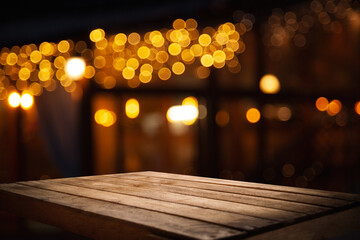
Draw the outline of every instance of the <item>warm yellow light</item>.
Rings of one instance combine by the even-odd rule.
[[[49,56],[53,54],[54,52],[54,47],[51,43],[47,42],[44,42],[40,44],[39,49],[41,53],[45,56]]]
[[[131,67],[125,67],[122,72],[123,77],[128,80],[132,79],[135,75],[135,70]]]
[[[191,46],[190,49],[190,50],[195,57],[198,57],[202,55],[203,51],[203,49],[201,45],[199,44],[195,44]]]
[[[95,76],[96,71],[94,67],[90,66],[86,66],[85,70],[84,75],[85,78],[89,79]]]
[[[72,79],[74,80],[78,80],[82,78],[85,71],[85,67],[86,67],[85,61],[81,58],[75,57],[68,59],[65,65],[65,71],[68,76]]]
[[[167,80],[171,77],[171,73],[170,69],[169,69],[165,67],[161,68],[158,72],[158,77],[162,80]]]
[[[95,114],[94,118],[96,123],[105,127],[109,127],[113,125],[116,121],[117,118],[115,113],[106,109],[99,109]]]
[[[60,69],[64,67],[66,62],[65,58],[63,56],[59,56],[55,58],[54,61],[54,66],[58,69]]]
[[[239,49],[239,45],[238,40],[230,39],[228,43],[226,45],[227,49],[233,52],[237,51]]]
[[[136,99],[132,98],[128,100],[127,99],[125,106],[125,110],[126,116],[132,119],[136,118],[139,114],[140,110],[139,102]]]
[[[43,68],[45,69],[40,69],[40,71],[38,73],[38,77],[40,81],[45,81],[50,80],[51,76],[51,70],[47,68]]]
[[[340,101],[336,99],[334,100],[332,100],[328,105],[327,112],[330,116],[334,116],[340,112],[342,108],[342,105]]]
[[[114,39],[114,41],[117,45],[121,46],[126,44],[127,40],[127,36],[123,33],[120,33],[116,35]]]
[[[182,75],[180,74],[184,73],[185,69],[185,65],[181,62],[175,62],[172,67],[172,71],[177,75]]]
[[[201,64],[206,67],[209,67],[213,65],[214,61],[213,57],[209,54],[206,54],[202,56],[201,59]]]
[[[36,96],[40,96],[43,90],[42,86],[38,83],[37,82],[33,82],[29,87],[29,91],[30,91],[32,95]]]
[[[139,34],[135,32],[131,33],[128,37],[128,41],[131,45],[135,45],[139,43],[141,38]]]
[[[189,19],[187,19],[186,22],[186,28],[189,30],[195,30],[197,28],[197,24],[198,25],[196,20],[191,18]]]
[[[13,53],[10,53],[7,55],[6,62],[8,65],[15,65],[18,60],[18,58],[17,54],[16,54],[12,52]]]
[[[182,101],[182,105],[189,105],[193,106],[198,107],[198,101],[195,97],[191,96],[186,98]]]
[[[160,51],[156,53],[156,60],[160,63],[164,63],[168,61],[169,57],[168,53],[164,51]]]
[[[95,57],[94,61],[93,62],[95,67],[99,69],[104,68],[106,64],[106,60],[105,57],[100,55],[100,56]]]
[[[320,111],[326,111],[328,107],[329,102],[328,101],[325,97],[319,97],[316,101],[316,108]]]
[[[226,58],[226,55],[224,51],[220,50],[216,50],[213,54],[213,56],[214,62],[218,63],[222,63],[225,62]]]
[[[360,101],[359,101],[355,103],[354,109],[357,114],[360,115]]]
[[[18,74],[19,78],[20,79],[25,81],[26,80],[30,78],[30,75],[31,73],[29,69],[25,67],[26,68],[22,68],[20,69]]]
[[[162,35],[161,32],[157,31],[154,31],[149,34],[149,38],[151,43],[154,47],[160,47],[164,45],[165,40]]]
[[[14,108],[18,107],[21,103],[21,98],[19,93],[15,92],[14,92],[10,94],[8,98],[8,102],[10,106]]]
[[[171,55],[175,56],[179,54],[180,54],[181,50],[181,46],[177,43],[173,43],[169,45],[168,50]]]
[[[206,46],[210,45],[211,41],[211,39],[210,35],[206,34],[202,34],[200,35],[198,40],[200,45],[202,46]]]
[[[135,58],[131,58],[126,62],[126,66],[129,67],[130,67],[134,70],[135,70],[137,69],[139,65],[139,61]]]
[[[271,74],[265,74],[261,79],[259,85],[260,89],[263,93],[270,94],[274,94],[279,92],[280,90],[280,83],[277,77]]]
[[[260,111],[256,108],[250,108],[246,113],[246,119],[251,123],[255,123],[259,121],[261,116]]]
[[[41,55],[40,51],[36,50],[32,52],[31,52],[30,56],[30,60],[34,63],[36,63],[40,62],[42,58],[42,53]]]
[[[33,96],[28,93],[23,93],[25,94],[22,94],[20,102],[22,108],[26,110],[32,107],[34,101]]]
[[[188,64],[193,62],[194,58],[194,56],[190,50],[189,49],[185,49],[181,54],[181,57],[184,62],[188,63]]]
[[[166,116],[168,121],[173,123],[176,122],[182,122],[185,124],[189,125],[193,123],[197,118],[199,113],[197,107],[192,105],[177,105],[169,108]]]
[[[221,44],[219,45],[223,45],[227,43],[228,43],[229,39],[228,40],[228,35],[226,33],[220,32],[216,35],[216,37],[215,38],[217,43]]]
[[[92,30],[89,36],[91,41],[94,42],[98,42],[102,40],[103,38],[104,40],[105,34],[104,30],[99,28],[99,29]]]
[[[182,19],[176,19],[173,23],[173,28],[176,29],[181,29],[185,28],[186,24],[184,20]]]
[[[152,78],[152,74],[150,73],[151,74],[145,73],[145,74],[142,72],[140,72],[139,77],[140,82],[144,83],[148,83],[150,82]]]
[[[144,59],[148,58],[150,55],[150,49],[148,47],[144,46],[143,46],[139,48],[137,52],[137,55],[140,57],[138,58]]]
[[[68,41],[64,40],[60,41],[57,47],[58,47],[58,51],[62,53],[64,53],[68,51],[70,47],[70,45]]]
[[[124,58],[118,57],[114,59],[113,62],[113,67],[118,71],[122,71],[126,65],[126,60]]]
[[[140,69],[140,71],[143,75],[148,76],[152,74],[153,70],[153,66],[151,64],[145,63],[147,64],[143,64]]]

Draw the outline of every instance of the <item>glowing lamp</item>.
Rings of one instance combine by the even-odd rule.
[[[33,96],[32,95],[28,93],[23,93],[25,94],[22,94],[20,101],[21,107],[26,110],[31,108],[33,104],[34,100]]]
[[[8,102],[11,107],[15,108],[19,106],[21,102],[21,98],[19,93],[15,92],[14,92],[10,94],[8,98]]]
[[[197,119],[199,112],[197,107],[193,105],[177,105],[169,108],[167,112],[167,117],[168,121],[173,123],[176,122],[182,122],[188,125],[191,125]]]
[[[85,72],[85,68],[86,66],[85,61],[81,58],[76,57],[68,59],[65,65],[65,71],[68,76],[72,79],[74,80],[78,80],[82,78]]]

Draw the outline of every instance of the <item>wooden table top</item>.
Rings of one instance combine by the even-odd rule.
[[[212,239],[234,238],[261,239],[307,239],[326,238],[360,230],[360,196],[352,194],[236,181],[154,172],[137,172],[117,174],[21,182],[0,185],[0,209],[28,218],[50,224],[81,235],[97,239],[165,239],[169,238]]]

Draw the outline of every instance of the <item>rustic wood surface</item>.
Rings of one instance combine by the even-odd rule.
[[[132,173],[20,182],[0,185],[0,208],[24,217],[50,224],[81,235],[96,239],[175,239],[225,239],[230,238],[241,239],[245,238],[258,239],[325,239],[360,230],[360,196],[352,194],[245,182],[154,172],[138,172]]]

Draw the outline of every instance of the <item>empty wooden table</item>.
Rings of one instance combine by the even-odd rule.
[[[97,239],[171,239],[175,238],[206,239],[244,238],[249,239],[324,239],[358,231],[360,227],[360,195],[244,182],[155,172],[130,173],[32,181],[4,184],[0,184],[0,205],[2,210],[14,213],[20,216],[56,226],[81,235]]]

